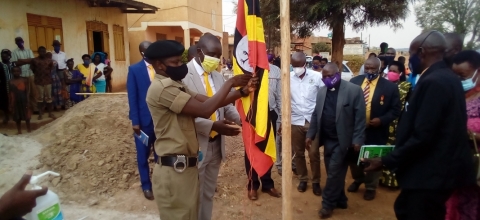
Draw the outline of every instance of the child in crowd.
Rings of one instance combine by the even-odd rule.
[[[104,72],[106,79],[106,91],[107,93],[111,93],[112,91],[112,77],[111,77],[113,69],[111,67],[111,62],[108,57],[108,53],[104,53],[105,55],[105,62],[104,60],[106,67]]]
[[[31,130],[30,125],[30,120],[32,113],[32,109],[29,105],[29,100],[30,90],[28,85],[28,81],[26,78],[20,77],[21,73],[21,68],[17,66],[12,68],[13,78],[10,82],[9,104],[10,112],[12,113],[13,119],[16,123],[18,134],[22,134],[21,127],[21,122],[22,120],[26,122],[27,130],[30,134]]]

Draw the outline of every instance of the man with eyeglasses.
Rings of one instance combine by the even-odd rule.
[[[324,158],[327,174],[326,184],[323,191],[322,198],[322,207],[318,214],[322,218],[329,218],[332,214],[334,208],[346,209],[348,200],[345,194],[345,179],[348,167],[348,162],[346,156],[349,148],[360,147],[364,141],[364,133],[366,120],[365,107],[362,89],[357,85],[341,79],[341,74],[337,65],[329,63],[323,67],[322,76],[322,80],[326,86],[320,88],[316,97],[316,104],[312,116],[310,126],[307,133],[305,143],[308,148],[319,148],[321,144],[324,146]],[[314,139],[317,140],[317,146],[311,146]]]

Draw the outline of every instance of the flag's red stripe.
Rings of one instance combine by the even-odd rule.
[[[237,4],[237,17],[236,28],[242,36],[248,35],[247,34],[246,26],[245,9],[245,5],[244,1],[246,0],[239,0]]]
[[[266,44],[262,42],[254,41],[249,41],[249,61],[251,66],[255,66],[260,67],[260,68],[269,70],[269,64],[266,49]]]
[[[243,105],[241,99],[238,99],[236,105],[239,113],[242,120],[242,134],[244,142],[246,154],[252,166],[258,174],[259,176],[263,176],[270,169],[273,164],[272,158],[260,150],[256,145],[256,143],[260,142],[265,140],[265,138],[258,136],[253,128],[253,126],[246,121],[246,115],[243,109]]]

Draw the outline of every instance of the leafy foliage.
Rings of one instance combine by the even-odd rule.
[[[364,64],[365,60],[364,56],[360,55],[346,55],[345,57],[344,55],[344,60],[349,62],[347,64],[352,71],[356,76],[360,70],[361,66]]]
[[[313,53],[328,52],[332,51],[331,50],[331,46],[330,46],[327,44],[323,42],[319,42],[321,43],[317,43],[313,45],[312,50]]]
[[[343,58],[343,47],[345,43],[345,24],[351,24],[355,30],[360,30],[368,26],[384,24],[388,25],[394,28],[402,27],[400,21],[405,19],[409,11],[408,8],[409,0],[291,0],[290,9],[290,22],[292,33],[301,38],[306,38],[311,36],[313,30],[322,27],[333,30],[332,43],[332,60],[339,65]],[[269,39],[277,45],[280,45],[280,12],[278,0],[260,0],[260,8],[267,37],[269,28],[274,29],[273,34]],[[271,48],[270,44],[267,39],[267,47]]]
[[[182,55],[181,61],[183,62],[181,63],[186,63],[184,64],[188,63],[188,50],[185,50]]]
[[[437,30],[441,32],[453,32],[461,34],[467,37],[467,35],[471,36],[466,46],[470,49],[475,46],[476,39],[480,34],[480,0],[423,0],[422,3],[415,8],[415,13],[417,18],[416,22],[424,31],[433,30]]]
[[[296,15],[295,19],[301,23],[299,30],[313,30],[320,27],[325,27],[331,29],[333,34],[332,39],[332,61],[339,65],[343,59],[343,49],[345,42],[345,24],[350,24],[354,30],[359,30],[369,26],[386,24],[394,28],[402,27],[400,20],[404,20],[408,12],[408,0],[320,0],[292,0],[292,8],[291,13]],[[299,31],[300,37],[307,37],[301,35],[306,32]]]

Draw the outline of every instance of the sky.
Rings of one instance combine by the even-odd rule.
[[[369,43],[369,35],[370,37],[370,44],[375,47],[379,47],[380,43],[385,42],[389,43],[389,47],[400,48],[408,48],[413,39],[420,34],[421,30],[416,24],[414,11],[412,5],[409,6],[410,11],[405,20],[401,21],[403,24],[403,28],[400,28],[395,31],[390,27],[386,25],[376,26],[367,28],[358,32],[352,30],[351,26],[347,26],[345,36],[346,38],[359,37],[363,34],[363,40]],[[223,14],[223,19],[224,31],[229,32],[230,34],[234,33],[236,19],[236,15],[233,14],[233,5],[232,1],[238,1],[236,0],[222,0]],[[327,36],[331,30],[324,28],[313,31],[314,35],[319,36]]]

